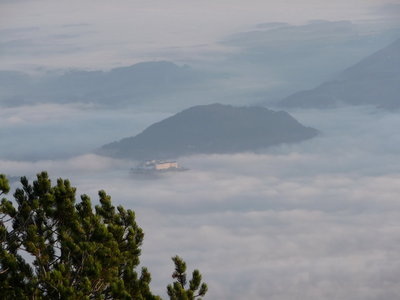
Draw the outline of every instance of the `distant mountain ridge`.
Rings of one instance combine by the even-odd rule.
[[[175,158],[181,156],[195,154],[232,153],[252,151],[284,143],[294,143],[309,139],[317,135],[318,131],[312,128],[303,126],[286,112],[280,111],[276,112],[262,107],[235,107],[228,105],[214,104],[191,107],[170,117],[148,127],[141,133],[133,137],[129,137],[103,146],[97,152],[102,155],[139,160]]]
[[[323,108],[333,107],[341,104],[356,105],[375,105],[375,106],[388,109],[400,107],[400,38],[387,47],[369,56],[358,63],[345,70],[338,76],[334,80],[326,82],[313,89],[298,92],[282,100],[279,104],[284,107]]]
[[[49,74],[39,78],[33,78],[23,73],[11,71],[0,71],[0,79],[4,79],[0,83],[0,104],[5,104],[10,106],[43,102],[63,103],[78,102],[117,106],[132,103],[142,103],[158,97],[167,97],[179,91],[197,84],[203,80],[205,76],[201,72],[197,71],[186,65],[180,66],[174,63],[166,61],[152,61],[139,63],[126,67],[121,67],[105,71],[94,71],[72,70],[62,74]]]

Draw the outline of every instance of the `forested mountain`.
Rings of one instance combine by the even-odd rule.
[[[261,107],[235,107],[228,105],[212,104],[192,107],[148,127],[141,133],[133,137],[129,137],[116,142],[105,145],[97,151],[101,154],[115,157],[137,159],[137,160],[174,158],[179,156],[202,153],[232,153],[256,150],[279,144],[299,142],[313,137],[317,134],[317,130],[302,125],[287,113],[282,111],[274,111]]]

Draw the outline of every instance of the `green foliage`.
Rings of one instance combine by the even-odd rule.
[[[4,174],[0,174],[0,195],[5,194],[7,194],[8,193],[10,188],[7,178]]]
[[[138,266],[144,234],[141,228],[136,224],[134,211],[125,209],[121,206],[113,207],[110,197],[103,191],[99,192],[100,204],[93,209],[90,198],[83,194],[79,203],[75,201],[75,189],[68,180],[58,179],[57,184],[53,187],[46,172],[41,172],[31,186],[25,177],[21,178],[22,187],[15,190],[13,202],[3,198],[0,205],[0,288],[2,299],[124,299],[155,300],[161,298],[152,294],[149,285],[152,277],[146,268],[142,268],[139,275],[136,270]],[[181,291],[186,298],[175,297],[168,286],[168,293],[172,299],[195,299],[193,292],[199,288],[201,275],[195,270],[189,289]],[[186,268],[185,263],[177,256],[174,260],[176,267],[173,277],[177,279],[177,287],[184,287],[186,278],[185,272]],[[7,194],[10,188],[7,179],[4,175],[0,175],[0,194]],[[208,288],[203,284],[198,295],[203,296]]]
[[[202,277],[198,270],[193,270],[192,278],[189,282],[189,286],[187,290],[185,287],[187,285],[186,264],[178,255],[172,258],[175,265],[175,270],[172,276],[176,281],[171,285],[167,285],[167,290],[171,300],[191,300],[196,299],[200,300],[206,293],[208,289],[207,285],[205,283],[201,283]]]

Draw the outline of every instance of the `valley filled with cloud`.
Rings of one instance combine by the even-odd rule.
[[[399,273],[397,254],[400,248],[399,199],[399,158],[397,147],[400,136],[396,129],[400,124],[400,114],[374,110],[369,107],[320,111],[297,110],[291,113],[307,125],[318,127],[321,132],[318,137],[300,144],[279,146],[256,153],[242,153],[230,155],[199,155],[180,158],[179,163],[190,170],[177,173],[166,173],[152,179],[130,174],[128,169],[136,163],[86,154],[65,159],[29,161],[0,160],[1,171],[14,176],[28,175],[32,178],[40,170],[48,170],[54,180],[58,177],[69,178],[78,189],[78,194],[88,193],[95,202],[98,190],[103,189],[112,196],[114,202],[135,210],[139,223],[146,233],[141,264],[148,266],[153,274],[153,287],[162,295],[171,270],[170,256],[178,254],[188,260],[189,265],[200,269],[210,287],[209,297],[215,299],[242,299],[246,298],[293,299],[297,297],[332,299],[387,299],[395,296],[399,291],[396,279]]]
[[[96,11],[90,1],[62,1],[57,5],[48,0],[32,1],[0,1],[0,172],[10,176],[13,189],[19,186],[17,178],[27,176],[31,182],[37,173],[46,169],[54,183],[59,177],[68,178],[77,189],[77,196],[87,193],[96,204],[98,190],[104,190],[113,198],[113,203],[134,210],[139,224],[145,233],[141,262],[152,274],[151,290],[166,298],[166,285],[171,282],[173,267],[170,258],[177,254],[184,258],[190,270],[199,268],[210,289],[204,299],[258,299],[281,300],[307,299],[352,300],[382,300],[398,298],[400,269],[400,114],[399,110],[364,105],[352,106],[340,105],[327,109],[286,107],[286,111],[303,125],[318,129],[318,136],[298,143],[277,145],[264,149],[232,154],[198,154],[176,158],[187,171],[158,173],[148,177],[129,171],[141,162],[96,155],[102,145],[137,135],[149,126],[192,106],[219,103],[241,106],[262,106],[276,110],[280,100],[298,91],[317,87],[400,37],[399,5],[391,1],[339,1],[328,3],[314,0],[274,2],[253,0],[245,5],[240,1],[155,1],[120,1],[116,4],[99,0]]]

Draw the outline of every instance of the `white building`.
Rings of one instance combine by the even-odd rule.
[[[178,163],[175,161],[161,161],[151,160],[144,162],[141,166],[140,164],[139,169],[148,170],[154,170],[159,171],[164,170],[177,169],[179,168]]]
[[[173,161],[171,162],[156,162],[154,166],[155,168],[155,170],[160,170],[177,169],[178,167],[178,163]]]

